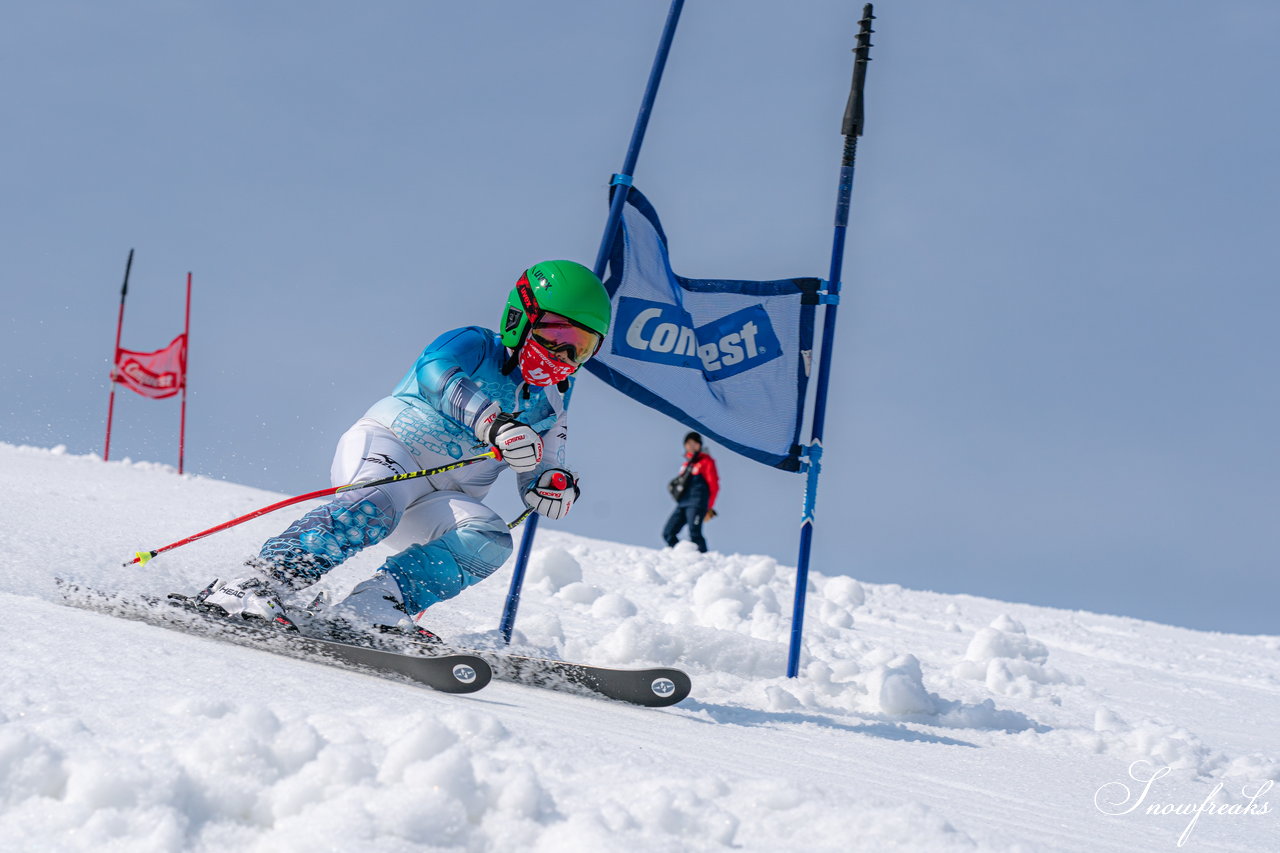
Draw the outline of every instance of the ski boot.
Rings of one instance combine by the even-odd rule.
[[[379,572],[371,578],[358,584],[347,597],[333,607],[325,617],[339,640],[346,634],[351,642],[373,637],[405,641],[418,645],[439,646],[444,642],[434,633],[416,624],[407,612],[399,585],[388,573]]]
[[[288,616],[269,575],[250,563],[245,566],[252,574],[225,580],[215,579],[195,597],[195,605],[227,617],[263,621],[276,628],[288,631],[298,631],[297,627]]]

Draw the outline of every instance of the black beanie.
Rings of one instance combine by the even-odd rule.
[[[697,442],[701,446],[703,442],[702,436],[696,432],[690,432],[684,437],[684,442],[687,442],[691,440]]]

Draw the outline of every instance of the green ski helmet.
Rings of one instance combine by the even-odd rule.
[[[527,291],[536,303],[536,310],[560,315],[604,337],[608,332],[611,316],[611,303],[608,294],[600,280],[591,270],[576,262],[565,260],[552,260],[535,264],[526,270],[510,293],[505,308],[500,329],[502,345],[514,349],[521,345],[529,328],[529,315],[521,295],[522,285],[527,282]]]

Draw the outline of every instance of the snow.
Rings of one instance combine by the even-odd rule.
[[[562,534],[544,524],[533,552],[515,638],[520,649],[608,664],[677,665],[693,676],[693,696],[670,709],[651,710],[498,682],[471,696],[455,696],[68,608],[59,604],[55,576],[126,591],[192,591],[235,566],[294,516],[292,507],[126,569],[123,560],[279,499],[269,492],[177,473],[167,466],[0,444],[0,851],[297,851],[908,850],[1091,851],[1280,849],[1280,738],[1280,637],[1204,633],[1131,619],[861,583],[838,570],[810,577],[802,678],[784,678],[794,570],[766,556],[633,547]],[[510,568],[429,613],[425,624],[460,642],[492,639],[509,579]],[[331,574],[322,585],[341,595],[385,556],[374,549]]]

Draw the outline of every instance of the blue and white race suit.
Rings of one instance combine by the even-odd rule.
[[[384,540],[399,550],[380,567],[397,581],[410,616],[490,576],[509,557],[513,543],[505,521],[481,502],[507,464],[497,460],[486,460],[447,473],[342,493],[337,499],[312,510],[263,545],[260,557],[297,589],[310,584],[354,554]],[[445,333],[429,345],[390,395],[378,401],[339,440],[330,473],[333,486],[437,467],[489,449],[474,434],[476,422],[493,401],[538,432],[543,441],[543,459],[536,470],[517,476],[521,493],[547,468],[566,468],[566,408],[573,378],[563,395],[557,388],[525,385],[518,368],[502,373],[510,357],[496,332],[471,325]]]

